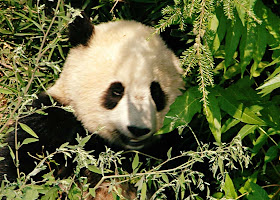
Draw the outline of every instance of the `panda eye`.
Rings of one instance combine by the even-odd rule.
[[[112,96],[114,96],[118,97],[123,95],[124,89],[124,88],[121,83],[118,82],[113,84],[112,83],[111,88]]]
[[[116,107],[118,103],[121,99],[124,93],[124,88],[121,82],[113,82],[105,92],[102,98],[102,104],[105,108],[110,110]]]
[[[167,97],[164,92],[161,88],[161,87],[159,83],[155,81],[154,81],[151,83],[150,90],[152,98],[154,101],[156,105],[157,111],[160,111],[164,109],[166,105]]]

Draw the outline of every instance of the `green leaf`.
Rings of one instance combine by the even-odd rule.
[[[89,192],[93,198],[94,197],[96,196],[96,190],[93,188],[89,188]]]
[[[240,39],[242,31],[244,28],[242,25],[241,20],[238,18],[237,17],[235,23],[229,27],[226,35],[225,50],[226,55],[225,56],[225,66],[226,68],[231,64],[232,60],[234,54],[237,49]]]
[[[161,176],[162,178],[165,183],[169,183],[169,180],[167,175],[166,174],[162,174]]]
[[[80,200],[81,194],[82,193],[80,188],[78,187],[76,183],[74,183],[69,191],[67,197],[72,200]]]
[[[58,186],[53,186],[55,187],[50,188],[47,192],[41,199],[42,200],[53,200],[58,198],[58,193],[59,189]]]
[[[278,75],[271,79],[267,82],[258,88],[257,89],[262,90],[258,93],[263,94],[263,96],[264,96],[270,93],[275,89],[280,87],[280,72]]]
[[[132,163],[132,167],[133,171],[138,167],[139,163],[139,157],[138,153],[136,153]]]
[[[13,13],[21,17],[22,18],[23,18],[33,23],[40,31],[44,32],[44,31],[41,26],[41,25],[36,22],[30,18],[21,13],[14,11]]]
[[[181,187],[180,190],[181,188],[181,199],[184,199],[185,191],[186,187],[185,189],[185,185],[186,181],[185,178],[183,171],[179,177],[179,183]]]
[[[243,103],[238,102],[237,100],[233,98],[232,94],[226,91],[220,91],[219,94],[220,97],[218,98],[219,104],[222,110],[223,110],[236,119],[237,119],[245,123],[259,125],[266,125],[266,123],[247,107],[245,107]]]
[[[248,179],[245,183],[244,186],[239,189],[239,192],[242,194],[247,193],[245,192],[250,193],[252,190],[250,183],[252,182],[255,183],[257,182],[257,179],[258,171],[257,171],[253,173]]]
[[[91,136],[92,135],[89,135],[83,138],[82,139],[79,143],[79,146],[84,147],[86,143],[90,140]]]
[[[268,195],[265,190],[255,183],[250,182],[250,184],[252,191],[248,196],[248,198],[247,196],[248,200],[269,200],[270,198],[269,199]]]
[[[227,23],[227,20],[224,14],[222,9],[221,8],[217,8],[216,11],[216,17],[219,21],[218,22],[219,24],[216,35],[215,36],[212,45],[212,52],[216,52],[219,48],[221,43],[225,36],[226,32],[226,28],[225,24]]]
[[[69,143],[70,142],[66,142],[62,144],[59,148],[60,149],[62,149],[66,147]]]
[[[264,24],[259,24],[261,25],[257,25],[256,30],[256,38],[255,42],[256,42],[254,51],[253,52],[253,56],[254,62],[252,66],[250,71],[252,75],[253,76],[257,76],[259,73],[256,71],[264,55],[267,45],[267,31],[265,28]]]
[[[0,93],[5,94],[13,94],[13,92],[11,90],[3,88],[0,88]]]
[[[141,191],[141,195],[140,200],[146,200],[146,199],[147,195],[146,197],[147,191],[147,186],[146,182],[143,182],[142,185]]]
[[[28,138],[24,139],[24,141],[22,142],[22,146],[23,145],[35,142],[39,141],[39,139],[35,138]]]
[[[266,27],[266,28],[269,32],[274,38],[277,42],[279,44],[280,37],[279,33],[280,29],[280,21],[279,17],[275,15],[272,11],[265,6],[262,1],[257,1],[256,6],[256,12],[259,9],[263,10],[262,14],[263,14],[262,18]]]
[[[171,158],[172,148],[171,146],[167,153],[167,156],[169,160]]]
[[[223,199],[221,198],[225,195],[221,192],[216,192],[211,196],[217,199]]]
[[[241,121],[233,118],[229,118],[222,127],[221,129],[221,133],[224,133],[234,126],[238,124],[238,123]]]
[[[226,173],[225,183],[222,188],[224,190],[225,194],[225,198],[228,199],[235,199],[237,198],[237,194],[235,190],[235,188],[231,179],[229,175],[227,174]]]
[[[206,118],[209,124],[209,127],[217,143],[220,144],[221,142],[221,118],[220,107],[218,106],[218,102],[215,96],[211,93],[208,95],[208,99],[209,103],[206,108],[208,115],[207,113]]]
[[[97,166],[93,165],[88,165],[87,169],[88,167],[88,171],[89,170],[92,172],[99,174],[102,174],[102,172]]]
[[[247,124],[245,125],[244,125],[238,133],[237,135],[241,137],[241,139],[242,139],[249,134],[254,132],[257,127],[258,129],[258,125],[251,125]]]
[[[266,164],[267,163],[273,161],[274,159],[278,157],[279,147],[277,146],[271,146],[266,153],[265,156],[264,160]]]
[[[262,133],[257,139],[255,143],[254,141],[254,146],[252,150],[252,155],[251,155],[252,157],[256,155],[265,143],[267,140],[268,136],[266,134]]]
[[[25,200],[33,200],[38,199],[39,195],[38,191],[30,187],[28,187],[24,194],[22,199]]]
[[[20,123],[19,124],[24,131],[28,133],[32,136],[36,138],[39,138],[35,132],[28,126],[26,124]]]
[[[192,119],[192,118],[196,113],[201,111],[201,102],[200,104],[201,95],[197,88],[198,87],[192,87],[183,94],[183,95],[178,97],[175,101],[170,107],[170,109],[165,118],[163,127],[157,133],[157,134],[161,134],[170,132],[179,126],[188,124]]]
[[[251,61],[253,57],[253,52],[255,51],[256,37],[256,28],[251,24],[247,24],[247,28],[243,29],[242,37],[240,43],[240,48],[239,46],[240,52],[240,66],[242,74],[242,76],[245,71],[247,66]]]
[[[15,160],[15,155],[11,147],[9,146],[8,146],[12,160]]]

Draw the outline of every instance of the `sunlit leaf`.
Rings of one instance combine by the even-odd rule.
[[[191,121],[193,116],[197,113],[201,111],[201,102],[200,104],[201,95],[198,90],[197,87],[193,87],[188,90],[181,96],[177,97],[177,98],[174,103],[170,106],[170,109],[166,116],[164,120],[164,124],[162,128],[157,134],[160,134],[169,132],[173,130],[178,126],[187,124]]]
[[[236,199],[237,197],[237,193],[236,193],[234,185],[229,175],[227,174],[226,173],[225,183],[222,188],[225,193],[225,198],[228,199]]]
[[[280,72],[278,75],[271,79],[267,82],[258,88],[256,89],[262,90],[258,93],[265,95],[269,94],[270,93],[274,90],[280,87]]]
[[[253,125],[247,124],[245,125],[244,125],[238,133],[237,135],[241,137],[241,139],[242,139],[249,134],[254,132],[255,130],[258,126],[259,125]]]
[[[243,122],[250,124],[262,125],[266,125],[266,123],[247,107],[242,103],[235,100],[232,95],[225,91],[226,92],[220,92],[218,100],[221,108],[223,110],[236,119],[237,119]]]

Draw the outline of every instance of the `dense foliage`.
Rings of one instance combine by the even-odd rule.
[[[196,144],[197,148],[192,151],[184,152],[179,157],[187,157],[189,161],[175,168],[162,170],[161,166],[178,158],[171,156],[171,150],[167,152],[168,160],[158,161],[154,167],[150,169],[141,167],[143,161],[139,160],[139,152],[135,152],[135,157],[130,161],[134,173],[130,174],[122,170],[121,165],[123,152],[113,152],[109,149],[96,159],[82,148],[90,136],[83,138],[77,136],[77,146],[65,144],[58,148],[56,152],[38,158],[38,166],[28,176],[18,172],[19,177],[17,182],[3,181],[0,188],[0,200],[4,194],[10,199],[51,199],[60,199],[63,193],[67,193],[69,199],[80,199],[88,189],[93,196],[96,188],[89,188],[86,178],[78,176],[80,169],[86,167],[92,171],[104,175],[101,181],[112,180],[111,190],[119,194],[113,184],[129,181],[138,188],[140,199],[144,199],[146,192],[152,187],[157,188],[151,199],[164,198],[162,191],[167,187],[173,188],[177,194],[176,199],[201,199],[196,193],[196,189],[206,191],[209,199],[239,199],[260,200],[280,198],[280,165],[279,161],[280,109],[280,97],[279,93],[280,81],[280,21],[277,0],[270,2],[258,0],[223,0],[219,1],[209,0],[173,0],[159,1],[153,0],[107,1],[103,0],[95,1],[62,1],[2,0],[0,4],[0,112],[1,119],[0,140],[20,125],[31,136],[22,143],[16,142],[16,152],[10,151],[16,167],[21,163],[17,153],[22,145],[37,141],[37,135],[24,124],[18,123],[19,119],[34,112],[43,113],[43,110],[32,110],[28,107],[39,92],[44,90],[57,79],[70,46],[67,39],[67,25],[80,13],[76,6],[90,14],[95,24],[105,21],[124,19],[133,19],[155,27],[155,34],[161,33],[171,48],[181,57],[187,91],[175,101],[165,119],[164,126],[157,134],[163,134],[178,128],[180,134],[188,134]],[[63,153],[66,157],[74,157],[77,166],[73,176],[62,180],[56,180],[52,175],[52,171],[44,176],[41,182],[30,181],[32,177],[52,160],[53,154]],[[207,191],[209,185],[204,179],[203,172],[193,168],[194,164],[205,161],[212,173],[213,179],[218,187]],[[110,165],[118,166],[118,173],[111,176]],[[10,125],[15,122],[15,127]],[[0,142],[0,146],[6,145]],[[155,159],[147,156],[147,159]]]

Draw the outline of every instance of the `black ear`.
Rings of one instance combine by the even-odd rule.
[[[69,25],[69,39],[70,43],[74,46],[81,44],[87,47],[89,40],[94,32],[94,27],[91,23],[90,19],[82,12],[82,18],[81,16],[77,16],[75,20],[70,24]]]

